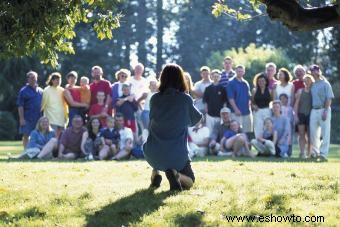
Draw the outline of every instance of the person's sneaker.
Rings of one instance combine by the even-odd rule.
[[[327,158],[323,157],[324,156],[319,156],[316,161],[319,162],[328,162]]]
[[[151,181],[150,187],[159,188],[162,180],[162,176],[158,174],[156,174]]]
[[[165,173],[170,185],[170,191],[182,191],[183,189],[179,180],[174,171],[175,170],[169,169],[165,171]]]

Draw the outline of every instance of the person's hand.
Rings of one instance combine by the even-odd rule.
[[[24,126],[26,123],[25,119],[23,118],[19,120],[20,124],[20,126]]]
[[[105,139],[105,144],[109,146],[113,145],[112,144],[112,140],[108,139]]]
[[[241,116],[241,114],[240,110],[237,109],[235,112],[236,117],[237,116]]]
[[[329,110],[325,109],[322,114],[322,119],[324,122],[327,118],[328,111]]]
[[[256,111],[258,110],[258,106],[254,104],[252,106],[253,111],[257,112]]]

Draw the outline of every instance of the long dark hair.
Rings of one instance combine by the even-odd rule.
[[[258,85],[258,81],[260,78],[264,78],[266,82],[266,87],[270,86],[269,85],[269,81],[268,78],[264,72],[263,72],[256,74],[253,79],[253,86],[256,88],[260,87]]]
[[[187,84],[185,80],[183,71],[181,67],[179,65],[175,64],[167,64],[163,69],[161,73],[160,80],[160,85],[159,89],[160,93],[162,93],[168,88],[173,88],[182,92],[188,91],[188,89]]]
[[[101,127],[101,123],[99,119],[100,118],[92,118],[88,121],[87,126],[87,127],[89,138],[91,138],[93,141],[97,136],[97,135],[93,133],[93,130],[92,123],[94,120],[98,120],[99,122],[99,130],[100,130],[102,126]],[[98,132],[99,134],[99,131]]]

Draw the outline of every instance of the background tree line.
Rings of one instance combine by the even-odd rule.
[[[243,56],[248,55],[240,63],[248,65],[246,77],[251,78],[256,71],[264,66],[262,61],[253,63],[247,62],[253,60],[255,48],[261,48],[274,51],[277,56],[273,60],[279,61],[278,65],[292,69],[294,63],[305,64],[316,62],[321,64],[326,75],[333,81],[339,80],[338,74],[340,66],[338,54],[340,49],[340,28],[336,27],[329,29],[306,32],[292,32],[278,22],[274,22],[265,16],[260,16],[248,21],[238,21],[227,16],[215,17],[210,13],[214,0],[176,0],[171,1],[133,0],[131,1],[110,1],[115,4],[105,6],[115,12],[125,15],[120,19],[120,27],[112,31],[112,40],[99,40],[97,31],[91,24],[81,23],[75,26],[75,36],[72,41],[75,55],[60,55],[58,69],[53,69],[48,65],[43,65],[36,56],[10,59],[0,61],[1,70],[0,75],[0,139],[13,139],[17,134],[17,128],[15,124],[17,117],[16,101],[17,93],[26,80],[25,73],[31,69],[37,71],[39,75],[39,84],[43,87],[48,74],[55,70],[59,71],[64,75],[71,70],[75,70],[81,75],[89,75],[90,68],[94,65],[101,65],[104,70],[104,75],[112,82],[115,71],[122,67],[129,68],[133,62],[139,61],[146,65],[146,75],[159,73],[163,64],[170,62],[176,62],[192,75],[194,81],[199,79],[199,68],[206,64],[213,67],[223,68],[220,60],[227,52],[235,56],[239,54]],[[250,7],[246,1],[230,1],[229,5],[234,8],[242,7],[246,9]],[[318,3],[327,1],[309,1],[310,4]]]

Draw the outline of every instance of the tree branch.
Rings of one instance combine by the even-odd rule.
[[[340,16],[337,11],[337,7],[339,7],[339,3],[333,5],[315,8],[304,8],[295,0],[260,0],[260,2],[266,5],[267,9],[268,16],[273,20],[281,21],[285,26],[294,31],[308,31],[330,27],[339,26],[340,24]]]

